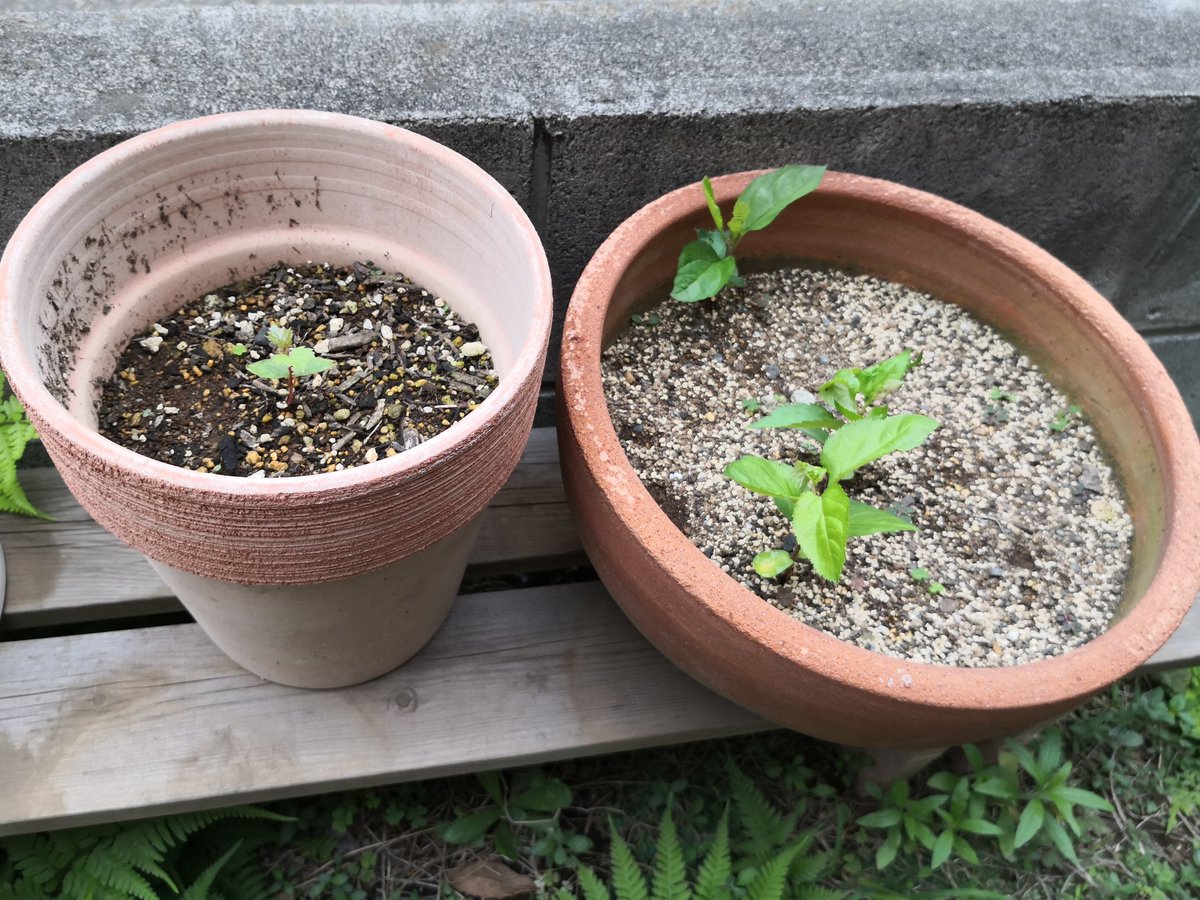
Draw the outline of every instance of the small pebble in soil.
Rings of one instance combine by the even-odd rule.
[[[1012,345],[960,308],[897,284],[833,270],[787,270],[747,277],[745,288],[727,289],[714,301],[692,304],[664,302],[656,306],[657,325],[622,332],[603,355],[604,384],[614,424],[634,470],[669,517],[717,566],[767,601],[802,621],[861,647],[915,661],[964,666],[1007,666],[1052,656],[1089,641],[1104,630],[1123,595],[1132,528],[1115,475],[1084,416],[1063,431],[1050,427],[1070,402]],[[744,454],[817,462],[818,446],[793,430],[749,430],[747,424],[784,402],[811,402],[817,389],[840,367],[864,366],[907,349],[921,350],[925,360],[887,400],[891,413],[926,413],[942,423],[924,446],[874,462],[846,484],[852,497],[911,518],[919,531],[851,539],[842,580],[836,586],[817,577],[803,560],[779,580],[763,580],[750,567],[757,551],[795,547],[788,523],[768,498],[752,495],[723,475],[725,465]],[[912,568],[926,568],[939,593],[908,575]]]
[[[211,290],[134,336],[119,358],[114,375],[101,387],[99,430],[106,437],[143,455],[196,471],[251,477],[280,477],[331,472],[390,458],[441,433],[475,409],[498,383],[490,351],[474,325],[464,320],[444,301],[402,275],[383,271],[368,262],[341,267],[309,262],[303,265],[280,264],[259,275]],[[272,325],[292,330],[294,347],[305,348],[335,364],[325,372],[296,379],[291,397],[286,379],[276,382],[254,376],[246,366],[270,357],[275,350],[267,336]]]

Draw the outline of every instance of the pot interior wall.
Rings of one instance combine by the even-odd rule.
[[[96,427],[97,381],[110,377],[122,347],[157,319],[214,288],[263,270],[280,261],[343,264],[364,260],[404,274],[446,299],[457,312],[476,323],[493,354],[501,378],[511,371],[529,333],[538,294],[537,269],[526,257],[519,228],[474,184],[447,172],[442,158],[448,151],[422,139],[402,140],[398,129],[388,129],[388,136],[311,124],[282,126],[261,124],[229,130],[203,129],[179,141],[170,128],[105,172],[95,160],[66,178],[74,190],[50,194],[35,211],[51,223],[38,258],[16,261],[35,276],[20,281],[31,288],[23,325],[47,388],[81,422]]]
[[[1010,339],[1030,357],[1049,380],[1081,406],[1118,471],[1135,525],[1132,558],[1123,601],[1113,621],[1125,615],[1146,592],[1160,564],[1171,489],[1165,482],[1145,400],[1152,387],[1132,380],[1124,360],[1108,355],[1101,344],[1102,331],[1075,306],[1064,302],[1067,287],[1055,277],[1041,277],[1004,247],[969,238],[937,218],[856,198],[816,193],[787,209],[770,228],[747,237],[738,250],[742,270],[751,271],[807,262],[844,267],[903,283],[966,309]],[[605,346],[628,325],[630,314],[667,298],[681,248],[694,238],[696,228],[711,227],[706,210],[671,223],[656,241],[635,247],[605,317]],[[638,285],[660,285],[649,297]]]

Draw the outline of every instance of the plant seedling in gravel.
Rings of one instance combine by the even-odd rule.
[[[899,387],[908,371],[921,357],[908,351],[864,369],[840,369],[817,393],[826,406],[805,403],[782,406],[748,427],[798,429],[822,445],[819,466],[799,460],[790,465],[756,456],[744,456],[727,465],[723,473],[750,491],[771,497],[780,511],[791,520],[797,543],[795,557],[808,559],[819,576],[836,583],[840,580],[849,538],[881,533],[916,530],[909,520],[849,498],[841,483],[852,478],[860,468],[891,453],[913,449],[924,441],[940,424],[930,417],[916,414],[888,415],[887,407],[875,402]],[[751,565],[764,578],[776,578],[793,566],[793,556],[779,549],[757,554]]]
[[[1082,409],[1079,405],[1070,405],[1059,413],[1050,426],[1053,431],[1061,433],[1081,419]]]
[[[943,584],[935,580],[931,580],[931,576],[928,570],[922,567],[909,568],[909,575],[915,581],[926,584],[927,589],[929,593],[936,596],[944,592],[945,588]]]
[[[310,376],[327,370],[334,365],[332,361],[317,356],[312,349],[304,347],[292,347],[293,336],[291,329],[278,326],[271,326],[266,337],[277,351],[268,359],[248,364],[246,368],[251,374],[277,382],[286,378],[288,385],[288,394],[285,402],[290,408],[294,403],[297,378]]]
[[[679,302],[696,302],[714,297],[727,285],[741,286],[734,251],[746,234],[766,228],[787,206],[816,189],[825,173],[825,166],[791,165],[768,172],[752,180],[735,202],[731,217],[726,222],[716,202],[710,180],[705,176],[703,183],[708,208],[716,230],[697,229],[698,239],[686,245],[680,255],[671,297]]]
[[[17,478],[17,463],[21,458],[28,443],[37,438],[36,431],[28,419],[24,407],[16,396],[11,395],[0,400],[0,512],[14,513],[49,520],[49,516],[36,508],[27,498]],[[6,381],[4,375],[0,371],[0,396],[2,398]]]

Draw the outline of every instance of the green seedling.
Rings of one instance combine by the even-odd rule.
[[[248,349],[244,343],[239,342],[228,345],[228,350],[233,356],[240,357],[244,355],[248,352]]]
[[[988,396],[992,403],[986,407],[984,414],[984,423],[993,425],[1000,424],[1008,421],[1011,416],[1005,405],[1014,399],[1012,394],[999,388],[993,387],[988,392]]]
[[[761,407],[761,403],[757,397],[750,397],[742,400],[741,404],[744,410],[751,413],[757,412]]]
[[[631,324],[650,327],[660,325],[661,320],[657,314],[651,313],[646,315],[636,314],[631,317]]]
[[[1060,411],[1058,415],[1051,424],[1050,428],[1056,432],[1062,432],[1081,419],[1082,409],[1079,405],[1070,405],[1064,410]]]
[[[24,408],[19,399],[13,395],[3,398],[6,381],[4,374],[0,373],[0,408],[0,511],[51,520],[50,516],[39,510],[28,500],[17,477],[17,463],[21,458],[29,442],[37,439],[36,431],[28,419]]]
[[[944,592],[945,586],[941,583],[937,581],[931,580],[931,576],[928,570],[922,567],[909,568],[909,574],[911,578],[919,583],[925,583],[928,591],[932,595],[938,595]]]
[[[714,297],[727,285],[741,286],[734,252],[746,234],[766,228],[787,206],[816,189],[824,175],[825,167],[792,165],[779,168],[753,179],[735,202],[731,217],[726,221],[716,201],[710,180],[705,176],[703,183],[708,209],[716,230],[697,229],[698,239],[686,245],[680,255],[671,297],[679,302],[696,302]]]
[[[728,464],[723,473],[747,489],[772,498],[777,508],[790,519],[797,543],[795,557],[808,559],[819,576],[836,583],[840,580],[849,538],[874,534],[916,530],[909,520],[850,498],[842,485],[864,466],[890,453],[910,450],[921,444],[940,424],[927,416],[912,414],[889,416],[885,406],[872,404],[896,388],[920,357],[908,351],[864,369],[847,369],[837,372],[817,394],[830,408],[816,404],[791,404],[782,406],[748,427],[798,429],[821,445],[819,466],[799,460],[792,464],[746,455]],[[764,578],[777,577],[791,567],[794,558],[780,549],[757,553],[751,565]]]
[[[276,349],[275,353],[268,359],[248,364],[246,368],[251,374],[277,382],[287,379],[288,388],[286,405],[290,406],[294,403],[297,378],[308,377],[325,371],[333,366],[333,362],[316,355],[312,349],[305,347],[292,347],[293,335],[291,329],[272,325],[268,331],[267,338]]]

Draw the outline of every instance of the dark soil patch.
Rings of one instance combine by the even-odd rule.
[[[277,477],[335,471],[393,456],[444,431],[475,409],[497,384],[491,358],[474,325],[460,318],[447,303],[400,274],[385,273],[368,262],[344,268],[280,263],[260,275],[213,289],[152,326],[148,334],[132,339],[118,361],[115,375],[103,386],[99,414],[102,435],[143,455],[192,470],[251,477]],[[267,331],[273,325],[291,329],[295,347],[307,347],[336,364],[322,374],[297,379],[291,403],[286,379],[277,383],[254,376],[246,367],[274,353]]]

